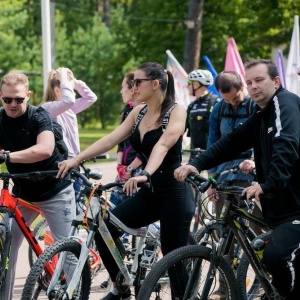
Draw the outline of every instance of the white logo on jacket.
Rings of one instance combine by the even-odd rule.
[[[273,127],[269,127],[268,130],[268,134],[273,131]]]

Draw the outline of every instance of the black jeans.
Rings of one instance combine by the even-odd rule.
[[[175,249],[187,244],[191,220],[194,214],[195,207],[193,195],[189,185],[181,182],[173,182],[169,184],[162,185],[158,188],[154,186],[154,192],[148,189],[140,189],[136,194],[117,206],[112,212],[120,220],[128,227],[137,228],[148,225],[156,221],[160,220],[160,235],[162,251],[164,255]],[[97,232],[95,238],[97,247],[104,264],[113,282],[115,280],[119,270],[112,256],[106,246],[99,232]],[[108,223],[108,227],[114,239],[119,237],[123,234],[116,229],[114,225]]]
[[[263,261],[267,269],[272,276],[273,284],[277,289],[281,296],[286,297],[285,300],[292,300],[299,299],[300,295],[300,255],[299,257],[300,249],[300,218],[298,220],[286,222],[281,224],[274,229],[269,240],[266,245],[263,256]]]

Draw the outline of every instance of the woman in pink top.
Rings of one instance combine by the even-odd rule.
[[[51,117],[59,123],[62,127],[65,142],[68,148],[70,159],[80,153],[80,148],[78,127],[77,114],[89,107],[97,100],[97,97],[93,91],[82,81],[75,78],[71,70],[67,68],[58,68],[57,70],[53,70],[49,73],[48,84],[44,98],[44,100],[41,105],[44,109],[48,111]],[[76,99],[74,89],[78,92],[81,98]]]

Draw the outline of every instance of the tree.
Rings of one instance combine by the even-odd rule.
[[[201,51],[202,22],[203,10],[203,6],[204,0],[189,0],[188,17],[186,23],[187,27],[185,39],[184,56],[183,67],[188,73],[198,68],[199,64],[199,59]]]

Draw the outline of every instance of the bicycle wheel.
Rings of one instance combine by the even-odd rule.
[[[224,292],[226,295],[226,299],[235,300],[240,299],[237,294],[236,281],[235,276],[227,261],[221,257],[217,268],[210,274],[214,276],[207,276],[211,263],[211,249],[198,245],[192,245],[179,248],[171,252],[162,258],[151,270],[147,276],[140,290],[137,298],[138,300],[157,299],[199,299],[204,296],[204,285],[206,278],[213,279],[207,292],[207,300],[212,293],[218,289],[219,282],[219,278],[222,278],[225,284]],[[172,286],[169,283],[171,278]]]
[[[9,217],[8,213],[2,213],[1,211],[0,216],[0,299],[4,298],[3,297],[2,293],[4,292],[4,287],[6,283],[5,284],[7,269],[7,260],[8,260],[11,247],[11,233],[9,223]]]
[[[33,266],[26,280],[22,295],[22,300],[43,299],[62,299],[68,286],[68,284],[76,266],[81,249],[81,245],[77,240],[67,239],[55,243],[48,247],[37,260]],[[89,263],[86,261],[82,272],[79,285],[74,292],[73,296],[70,300],[89,299],[91,280],[91,275]],[[54,269],[59,257],[62,252],[66,252],[66,260],[62,272],[59,277],[53,290],[52,289],[47,297],[46,292],[52,276],[44,270],[46,264],[50,263]]]
[[[261,285],[258,279],[256,278],[255,273],[251,266],[247,257],[244,253],[237,268],[237,280],[238,288],[243,298],[241,299],[254,299],[259,296],[263,293]],[[268,242],[271,232],[266,233],[258,236],[257,239],[261,239]]]

